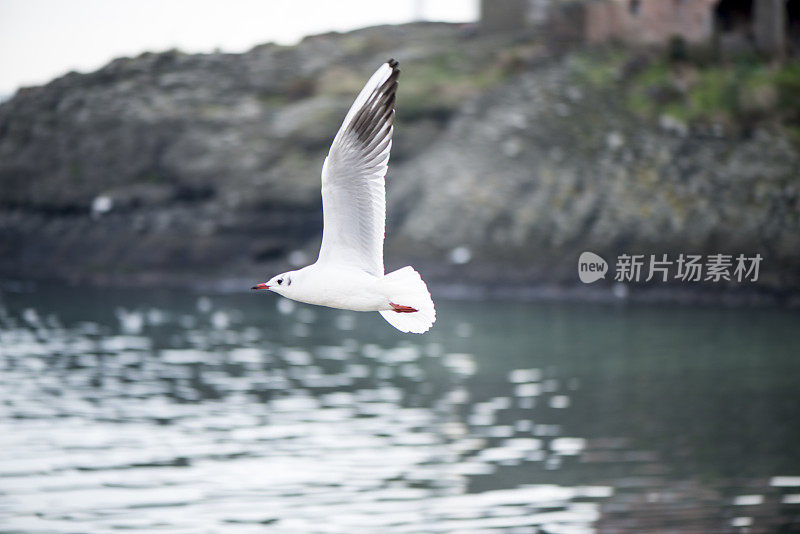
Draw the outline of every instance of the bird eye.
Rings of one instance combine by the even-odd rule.
[[[278,285],[282,285],[283,281],[283,279],[278,279],[277,281]]]

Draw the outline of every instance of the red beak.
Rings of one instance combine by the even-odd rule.
[[[256,285],[251,288],[252,290],[269,289],[270,285],[269,287],[266,283],[261,283]]]

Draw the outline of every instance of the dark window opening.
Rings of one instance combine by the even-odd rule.
[[[715,19],[717,31],[724,33],[740,33],[745,34],[751,32],[753,16],[753,0],[722,0],[717,5],[715,9]]]
[[[800,0],[789,0],[786,5],[786,31],[787,45],[790,53],[795,54],[800,53]]]

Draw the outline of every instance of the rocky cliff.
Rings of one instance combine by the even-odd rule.
[[[118,59],[92,74],[69,74],[41,87],[23,89],[0,106],[0,276],[95,281],[157,281],[204,277],[253,277],[314,259],[321,232],[319,168],[342,117],[368,75],[389,56],[402,62],[395,143],[388,179],[387,268],[413,258],[432,280],[496,285],[575,284],[577,254],[588,249],[612,260],[620,253],[760,253],[765,257],[761,278],[753,287],[790,295],[800,289],[800,211],[798,207],[800,156],[795,138],[764,120],[745,129],[695,128],[669,114],[648,121],[621,97],[618,81],[632,61],[619,64],[619,73],[603,78],[581,52],[552,56],[535,40],[474,36],[465,28],[440,24],[416,24],[310,37],[293,47],[262,45],[244,54],[187,55],[176,51]]]

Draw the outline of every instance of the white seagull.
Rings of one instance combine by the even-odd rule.
[[[323,235],[319,256],[315,263],[301,269],[280,274],[251,288],[272,291],[290,299],[311,304],[357,311],[377,311],[393,326],[402,332],[425,333],[437,319],[434,306],[426,284],[410,265],[384,275],[383,250],[386,212],[385,199],[385,179],[392,142],[395,98],[399,73],[397,61],[390,59],[375,72],[358,95],[334,139],[322,167]]]

